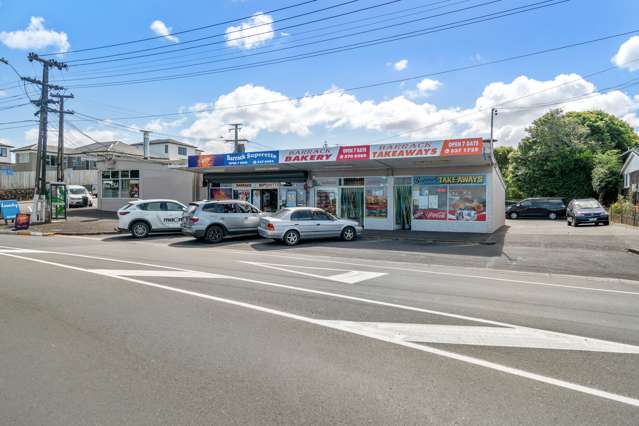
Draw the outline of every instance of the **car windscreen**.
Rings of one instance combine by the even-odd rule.
[[[592,209],[601,208],[601,206],[598,201],[594,200],[587,200],[583,201],[579,201],[575,202],[575,207],[578,209]]]
[[[68,192],[71,194],[76,195],[83,195],[87,193],[86,189],[82,188],[69,188]]]

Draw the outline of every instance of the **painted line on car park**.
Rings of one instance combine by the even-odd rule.
[[[629,397],[523,370],[465,355],[403,340],[367,330],[342,324],[338,321],[331,321],[316,319],[244,302],[234,300],[141,280],[121,275],[112,275],[111,278],[207,300],[244,308],[276,316],[308,323],[336,330],[367,337],[439,356],[490,369],[515,376],[598,397],[637,407],[639,407],[639,399]],[[345,299],[356,300],[369,303],[437,314],[437,311],[431,311],[423,309],[326,292],[299,288],[294,288],[300,291],[322,294]],[[4,252],[0,256],[9,257],[87,273],[96,274],[95,270]],[[513,325],[452,314],[440,313],[441,315],[485,323],[510,327],[518,327]],[[293,287],[247,279],[222,276],[224,278],[288,288]],[[563,333],[547,332],[556,335],[563,335]],[[116,259],[110,260],[114,262],[120,262]]]

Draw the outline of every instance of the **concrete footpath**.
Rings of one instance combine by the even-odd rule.
[[[97,235],[114,234],[118,233],[117,228],[117,215],[113,212],[102,211],[94,208],[83,208],[79,209],[69,209],[67,220],[58,220],[51,223],[38,225],[31,225],[28,231],[12,231],[13,225],[9,224],[0,229],[0,233],[5,234],[30,235],[38,236],[59,235]]]

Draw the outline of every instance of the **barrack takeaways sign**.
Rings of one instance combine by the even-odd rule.
[[[389,144],[375,145],[371,146],[371,159],[375,160],[380,159],[407,158],[418,158],[439,156],[443,142],[444,141],[432,141],[428,142],[417,142],[405,143]]]

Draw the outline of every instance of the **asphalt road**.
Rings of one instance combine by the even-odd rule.
[[[126,238],[23,237],[0,235],[0,425],[234,424],[639,424],[639,285],[638,281],[430,264],[391,257],[374,248],[298,248],[240,243],[211,246],[177,237],[137,241]]]

